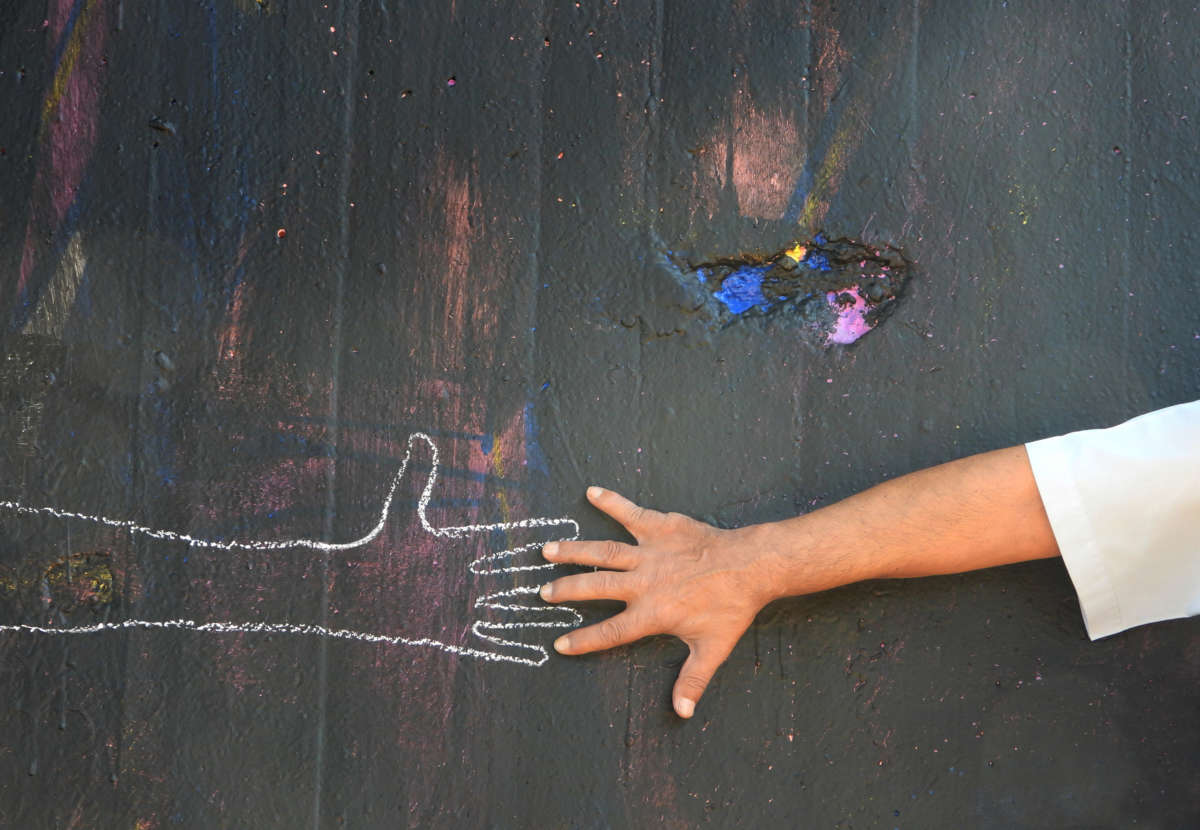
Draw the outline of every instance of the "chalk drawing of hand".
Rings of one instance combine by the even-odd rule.
[[[51,627],[26,624],[0,625],[0,631],[50,635],[79,635],[130,629],[182,629],[212,633],[262,633],[320,637],[408,647],[432,648],[463,657],[535,667],[542,666],[550,659],[545,645],[523,641],[522,636],[550,629],[574,628],[583,622],[580,614],[571,607],[543,605],[535,600],[543,579],[483,594],[472,604],[477,616],[469,628],[479,642],[472,646],[426,637],[325,627],[303,623],[133,619],[79,626]],[[135,522],[70,511],[50,506],[28,506],[14,501],[0,501],[0,514],[50,517],[66,521],[78,521],[125,530],[131,534],[201,548],[225,550],[272,551],[307,549],[327,554],[365,548],[384,532],[399,486],[409,472],[416,445],[424,444],[432,455],[431,469],[418,501],[417,516],[425,533],[445,539],[462,540],[482,536],[493,537],[537,529],[561,532],[558,542],[578,539],[579,527],[572,518],[532,518],[508,522],[438,527],[429,522],[427,511],[438,477],[439,457],[437,445],[429,435],[420,432],[409,435],[405,454],[383,501],[378,521],[363,537],[347,542],[328,542],[310,539],[229,541],[198,538],[184,533],[140,525]],[[549,538],[487,554],[468,563],[469,572],[484,577],[539,572],[559,567],[550,563],[517,565],[519,556],[540,549]]]
[[[583,617],[573,608],[554,607],[542,603],[538,595],[544,578],[538,577],[531,582],[481,595],[472,605],[480,617],[471,623],[472,633],[491,648],[475,649],[428,641],[432,645],[456,654],[537,667],[543,665],[549,658],[546,647],[517,639],[522,633],[578,627]],[[428,506],[436,484],[439,465],[438,448],[430,437],[422,433],[410,435],[404,460],[390,490],[383,512],[386,516],[397,486],[413,456],[414,442],[424,442],[432,454],[431,471],[419,498],[417,512],[422,528],[431,535],[451,539],[500,536],[507,538],[514,533],[549,530],[564,534],[559,540],[572,541],[578,538],[580,526],[571,518],[534,518],[498,523],[435,527],[428,518]],[[560,567],[546,562],[539,556],[543,545],[552,539],[547,538],[518,545],[481,556],[468,564],[470,572],[481,577],[535,574]],[[519,564],[521,556],[534,553],[535,564]],[[382,530],[382,519],[375,532]]]

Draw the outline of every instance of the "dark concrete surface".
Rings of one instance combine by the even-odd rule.
[[[573,514],[590,537],[620,533],[581,500],[590,482],[726,525],[790,516],[914,468],[1195,398],[1200,387],[1200,327],[1196,294],[1200,14],[1194,2],[587,2],[573,3],[11,0],[0,7],[0,497],[217,538],[352,538],[369,526],[412,430],[431,434],[447,467],[429,512],[442,525]],[[66,637],[0,633],[0,826],[21,828],[494,827],[1188,828],[1200,825],[1200,627],[1177,620],[1089,643],[1062,563],[1044,562],[954,577],[856,586],[767,608],[722,670],[690,723],[670,715],[668,694],[684,648],[668,639],[535,668],[454,657],[441,651],[284,635],[138,630]],[[130,618],[294,622],[471,642],[472,603],[487,582],[465,567],[484,548],[421,534],[409,481],[380,543],[347,554],[205,550],[78,521],[7,515],[0,520],[0,623],[65,627]],[[786,314],[719,316],[673,262],[775,252],[820,231],[903,247],[915,270],[894,313],[855,345],[822,347]]]

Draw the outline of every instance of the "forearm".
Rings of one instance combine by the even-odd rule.
[[[763,578],[769,599],[809,593],[867,579],[913,577],[960,572],[1058,555],[1058,550],[1023,445],[965,458],[896,478],[812,513],[789,520],[745,528],[741,534],[762,553]]]

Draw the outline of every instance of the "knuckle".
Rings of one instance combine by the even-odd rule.
[[[603,547],[600,552],[600,561],[606,566],[612,567],[618,560],[621,553],[621,549],[619,543],[614,540],[609,540]]]
[[[695,610],[693,606],[676,596],[670,596],[662,599],[654,610],[656,619],[675,630],[685,628],[688,620],[695,617]]]
[[[599,624],[598,628],[598,632],[601,642],[612,645],[617,644],[623,641],[626,630],[626,625],[618,618],[614,617],[606,620]]]
[[[616,589],[617,585],[614,572],[608,571],[602,571],[596,573],[593,578],[598,594],[604,597],[611,597]]]
[[[699,693],[704,691],[708,683],[707,679],[699,675],[689,673],[680,677],[680,685],[685,690]]]
[[[669,532],[683,534],[685,533],[692,534],[696,533],[698,522],[684,514],[676,512],[669,512],[664,515],[663,522],[665,527]]]

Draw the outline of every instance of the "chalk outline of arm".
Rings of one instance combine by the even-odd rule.
[[[222,633],[256,633],[316,636],[381,644],[433,648],[462,657],[540,668],[550,659],[545,647],[510,638],[521,630],[574,628],[584,621],[578,611],[571,607],[518,604],[518,598],[537,594],[540,584],[518,586],[477,597],[473,608],[527,615],[525,619],[500,623],[477,618],[471,625],[472,634],[493,646],[522,652],[526,655],[468,647],[431,638],[416,638],[295,623],[207,622],[183,619],[157,621],[137,619],[60,628],[21,624],[0,625],[0,631],[55,635],[76,635],[132,629],[176,629]],[[348,542],[335,543],[309,539],[247,541],[203,539],[179,532],[148,527],[133,522],[63,510],[51,506],[31,507],[17,502],[0,500],[0,509],[21,515],[36,515],[89,522],[161,540],[180,542],[196,547],[226,550],[266,551],[305,548],[328,553],[353,550],[366,546],[378,537],[386,526],[396,490],[408,471],[415,442],[424,441],[432,452],[431,470],[418,502],[417,515],[425,532],[443,538],[460,539],[479,534],[525,529],[562,527],[572,532],[558,541],[573,541],[579,537],[579,525],[571,517],[526,519],[509,522],[440,527],[432,526],[426,512],[439,472],[439,452],[436,443],[426,433],[414,432],[409,436],[404,457],[383,502],[378,523],[361,538]],[[558,566],[550,563],[528,565],[496,564],[542,547],[543,542],[533,542],[482,556],[469,563],[468,570],[480,576],[549,570]]]

